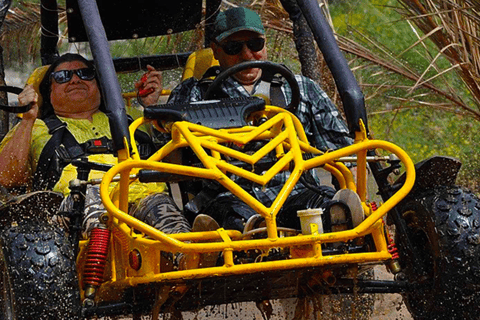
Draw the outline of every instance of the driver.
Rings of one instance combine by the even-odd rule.
[[[245,61],[267,60],[267,52],[265,31],[258,13],[243,7],[236,7],[219,13],[216,19],[214,37],[211,43],[211,47],[215,58],[219,61],[220,67],[213,67],[207,71],[202,79],[198,80],[192,77],[179,84],[171,93],[168,103],[188,103],[202,100],[212,76],[217,75],[221,71]],[[300,88],[300,102],[295,114],[303,125],[310,143],[320,150],[332,150],[344,147],[354,142],[348,135],[348,129],[339,112],[324,91],[315,82],[308,78],[300,75],[295,76]],[[245,223],[255,212],[229,192],[220,192],[204,208],[186,207],[195,211],[210,214],[225,228],[243,230]],[[261,90],[262,69],[252,68],[237,73],[223,82],[220,86],[220,90],[214,93],[216,98],[240,98],[258,94]],[[273,202],[287,177],[286,173],[280,173],[266,188],[255,185],[241,185],[256,196],[258,200],[268,206]],[[299,182],[281,211],[290,211],[284,214],[279,213],[278,217],[280,226],[299,226],[296,213],[288,209],[289,205],[293,208],[293,204],[298,203],[300,194],[307,199],[315,196]],[[270,92],[266,92],[272,105],[285,106],[290,103],[292,96],[290,87],[286,81],[278,81],[271,84]],[[331,188],[321,187],[325,197],[331,197],[335,191]],[[158,98],[160,91],[160,86],[148,97],[149,102]]]

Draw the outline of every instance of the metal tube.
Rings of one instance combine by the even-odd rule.
[[[41,49],[40,49],[42,65],[48,65],[54,62],[59,56],[57,46],[59,36],[58,23],[58,9],[56,0],[42,0],[41,3]]]
[[[109,49],[109,44],[106,35],[95,0],[79,0],[78,3],[93,57],[98,74],[102,95],[106,108],[106,113],[110,120],[110,124],[115,151],[125,149],[124,142],[125,140],[130,147],[130,140],[128,128],[128,121],[119,83],[116,74],[112,58]]]

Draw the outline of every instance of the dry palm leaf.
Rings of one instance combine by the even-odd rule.
[[[376,45],[377,51],[381,51],[385,57],[371,51],[353,40],[337,35],[337,40],[340,47],[343,51],[364,59],[389,71],[394,72],[416,83],[416,87],[422,87],[434,92],[437,98],[441,97],[451,102],[447,104],[443,103],[435,103],[424,101],[420,103],[416,103],[417,106],[424,106],[437,107],[442,110],[446,109],[445,105],[451,105],[450,111],[460,107],[467,114],[469,114],[480,121],[480,112],[464,103],[461,98],[455,92],[451,92],[435,85],[430,81],[426,80],[422,81],[422,76],[414,71],[391,53],[382,49],[373,40],[369,40]],[[419,101],[414,99],[410,99],[407,97],[413,93],[412,87],[402,87],[409,90],[405,91],[405,97],[392,97],[399,101],[407,102]],[[391,88],[391,84],[387,85],[383,84],[377,85],[386,88]],[[368,86],[373,84],[361,84],[363,87]],[[370,96],[365,99],[373,98]]]
[[[1,28],[0,37],[5,56],[4,58],[19,62],[36,60],[39,52],[41,27],[40,11],[40,7],[38,3],[25,2],[21,2],[15,7],[10,9]],[[66,21],[66,14],[64,8],[59,8],[59,21]]]
[[[452,66],[460,76],[470,91],[476,104],[476,107],[480,109],[480,11],[480,0],[397,0],[403,5],[403,9],[398,11],[408,19],[428,37],[420,39],[423,41],[428,38],[437,46],[439,52],[448,59]],[[419,80],[424,81],[422,76]]]

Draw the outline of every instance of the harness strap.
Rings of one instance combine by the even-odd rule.
[[[277,76],[275,76],[272,80],[270,90],[270,98],[272,105],[284,108],[288,107],[287,106],[285,96],[282,91],[281,88],[284,82],[283,77]]]
[[[95,154],[114,154],[114,151],[111,139],[104,137],[89,140],[80,145],[71,132],[67,129],[67,123],[63,122],[55,115],[51,115],[43,120],[52,136],[46,144],[41,153],[37,167],[33,179],[33,186],[34,190],[51,190],[59,180],[63,170],[69,161],[88,155]],[[137,129],[135,133],[135,139],[139,142],[138,149],[142,159],[148,158],[155,149],[149,135]]]
[[[51,190],[57,182],[65,165],[65,163],[61,160],[78,158],[84,154],[84,153],[82,148],[67,128],[67,124],[63,122],[54,115],[51,115],[43,120],[52,136],[43,149],[41,153],[33,179],[33,190]]]

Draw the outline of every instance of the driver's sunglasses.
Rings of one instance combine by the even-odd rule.
[[[257,52],[262,50],[264,48],[265,44],[265,39],[263,38],[254,38],[247,41],[228,41],[224,43],[219,44],[219,45],[227,55],[236,55],[238,54],[242,51],[244,43],[252,52]]]
[[[51,76],[57,83],[62,84],[68,82],[72,79],[74,73],[82,80],[89,81],[93,80],[95,77],[95,69],[93,68],[80,68],[82,69],[66,70],[61,70],[53,72],[52,72]]]

